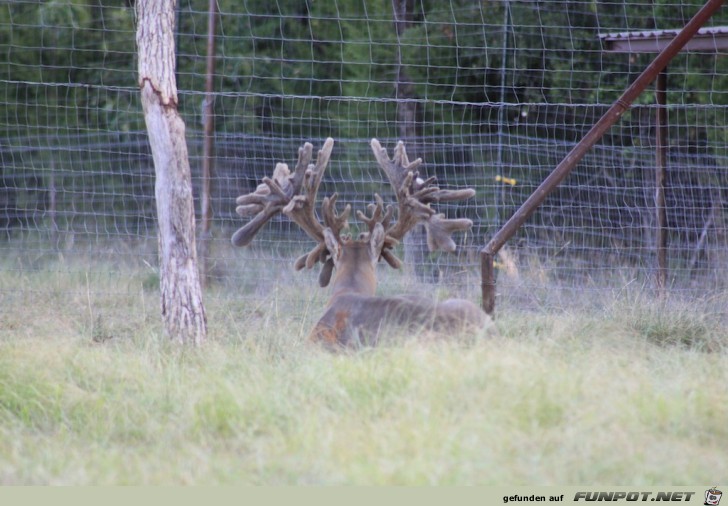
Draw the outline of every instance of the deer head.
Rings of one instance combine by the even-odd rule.
[[[242,216],[253,216],[252,220],[233,234],[232,243],[236,246],[247,246],[262,226],[279,213],[283,213],[299,226],[317,244],[294,262],[296,270],[313,267],[318,263],[322,264],[318,283],[323,287],[328,286],[335,271],[332,295],[328,307],[333,316],[321,318],[317,327],[326,326],[319,334],[326,336],[331,327],[333,340],[340,341],[353,322],[383,315],[394,306],[407,306],[408,310],[419,315],[435,311],[432,305],[403,299],[386,303],[371,301],[376,289],[376,266],[381,259],[395,269],[403,265],[393,250],[407,233],[419,223],[425,224],[429,250],[453,251],[457,248],[451,234],[469,229],[473,223],[467,219],[448,219],[432,207],[439,202],[464,200],[475,195],[474,189],[444,190],[435,185],[437,179],[421,177],[418,168],[422,163],[421,159],[409,161],[403,142],[398,142],[391,160],[377,139],[371,139],[371,147],[376,160],[393,188],[397,206],[386,205],[377,193],[365,212],[357,211],[356,216],[367,228],[355,239],[348,233],[351,205],[346,205],[341,213],[336,208],[338,194],[323,198],[320,220],[316,212],[316,195],[332,152],[334,141],[328,137],[313,163],[313,147],[309,142],[299,148],[297,164],[292,172],[285,163],[277,163],[272,178],[265,177],[254,192],[238,197],[236,212]],[[477,314],[478,323],[483,316],[473,304],[464,311],[462,306],[455,309],[461,313]],[[444,304],[443,310],[452,314],[451,305]]]
[[[242,216],[255,216],[252,220],[233,234],[232,243],[236,246],[246,246],[269,220],[282,211],[317,243],[315,247],[295,261],[295,269],[311,268],[318,262],[323,264],[319,280],[322,287],[329,284],[333,270],[365,263],[365,259],[374,265],[381,259],[395,269],[402,265],[393,250],[406,233],[420,223],[425,225],[429,250],[454,251],[457,247],[451,236],[454,232],[466,230],[472,226],[472,221],[467,219],[448,219],[431,207],[438,202],[464,200],[475,195],[474,189],[444,190],[436,186],[434,177],[422,179],[417,169],[423,161],[418,158],[410,163],[403,142],[397,143],[392,160],[377,139],[372,139],[371,146],[376,160],[394,189],[398,208],[396,222],[392,205],[385,206],[383,200],[377,193],[374,197],[375,201],[368,206],[368,214],[357,211],[357,218],[369,228],[356,239],[343,232],[349,228],[350,204],[340,213],[336,210],[337,193],[323,199],[321,222],[316,213],[316,195],[332,152],[334,141],[328,137],[312,164],[313,148],[309,142],[300,148],[295,169],[291,172],[285,163],[278,163],[271,178],[265,177],[255,192],[238,197],[236,212]]]

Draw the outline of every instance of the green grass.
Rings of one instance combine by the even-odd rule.
[[[472,343],[461,339],[423,343],[411,340],[350,354],[332,355],[307,344],[304,338],[320,311],[323,298],[299,291],[272,290],[255,301],[239,299],[226,287],[213,288],[206,294],[210,339],[201,349],[186,349],[162,338],[156,293],[145,284],[150,272],[142,270],[110,275],[60,268],[35,272],[9,269],[0,274],[0,484],[310,484],[441,485],[641,484],[678,485],[713,482],[728,474],[728,376],[725,321],[725,300],[658,303],[624,295],[611,299],[598,309],[521,311],[499,308],[499,338]]]

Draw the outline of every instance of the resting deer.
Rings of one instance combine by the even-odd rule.
[[[321,223],[315,212],[316,195],[334,145],[333,139],[328,138],[318,154],[315,164],[311,164],[313,147],[309,142],[299,149],[298,161],[293,173],[284,162],[276,165],[272,178],[265,177],[255,192],[237,197],[236,213],[254,218],[233,234],[232,243],[236,246],[246,246],[269,220],[280,212],[284,213],[316,242],[316,246],[295,261],[295,269],[312,268],[319,262],[323,264],[319,277],[320,286],[327,287],[335,270],[331,295],[324,314],[311,332],[310,339],[334,348],[377,344],[386,327],[395,326],[409,330],[451,334],[464,331],[485,331],[492,323],[487,314],[469,300],[451,299],[439,303],[420,297],[375,297],[377,284],[376,267],[381,259],[394,268],[400,268],[402,264],[392,251],[406,233],[419,223],[425,223],[429,250],[455,251],[456,246],[451,236],[454,232],[467,230],[473,225],[469,219],[448,219],[430,206],[435,202],[464,200],[475,195],[474,189],[444,190],[435,186],[435,178],[421,179],[417,170],[422,160],[409,161],[403,143],[399,141],[392,160],[376,139],[372,139],[371,146],[377,161],[394,189],[398,205],[397,221],[393,221],[394,211],[392,206],[385,207],[381,197],[375,193],[375,202],[368,206],[369,215],[357,210],[357,218],[369,228],[355,239],[346,234],[351,207],[347,204],[340,214],[336,209],[337,193],[323,199]]]

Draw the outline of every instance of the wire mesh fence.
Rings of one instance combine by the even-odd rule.
[[[460,237],[458,254],[424,254],[398,281],[441,285],[476,298],[479,288],[477,252],[650,61],[650,54],[607,52],[600,33],[681,28],[700,6],[702,1],[561,1],[290,0],[217,1],[214,107],[213,245],[209,253],[211,284],[236,287],[235,296],[256,298],[271,283],[272,271],[291,274],[293,258],[311,246],[304,234],[284,218],[274,220],[248,251],[233,250],[228,237],[243,221],[234,213],[234,197],[250,191],[281,161],[294,164],[298,147],[309,140],[317,149],[329,135],[337,141],[320,196],[337,191],[341,200],[363,210],[375,193],[391,196],[367,141],[375,136],[390,150],[403,138],[411,155],[424,158],[424,171],[446,187],[472,186],[478,193],[471,201],[443,209],[448,215],[472,218],[473,231]],[[112,269],[124,263],[154,266],[156,259],[154,169],[146,137],[137,84],[133,2],[19,0],[0,5],[0,247],[3,270],[46,269],[60,254],[66,261],[53,269]],[[656,262],[654,91],[647,91],[598,144],[510,242],[497,261],[503,297],[519,305],[557,291],[580,297],[633,284],[652,289]],[[669,64],[667,117],[669,125],[667,200],[670,289],[700,294],[727,288],[728,246],[725,202],[728,191],[728,62],[724,50],[712,48],[681,54]],[[179,0],[177,19],[177,81],[198,202],[201,175],[208,2]],[[728,24],[725,8],[709,22],[713,28]]]

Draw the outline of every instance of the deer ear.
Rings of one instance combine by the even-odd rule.
[[[381,254],[384,245],[385,235],[384,229],[381,223],[377,223],[373,229],[370,233],[369,241],[370,255],[372,259],[373,263],[377,263]]]
[[[340,256],[340,245],[338,239],[332,230],[328,227],[323,229],[324,240],[327,248],[334,263],[337,264],[339,260]]]

